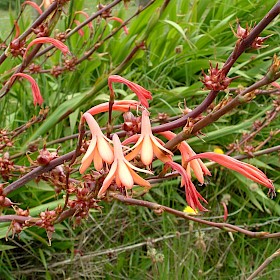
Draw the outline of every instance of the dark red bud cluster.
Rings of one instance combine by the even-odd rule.
[[[272,36],[273,35],[269,35],[265,37],[257,37],[253,42],[251,45],[252,48],[255,49],[259,49],[267,46],[266,44],[266,46],[262,44],[268,39],[268,38]]]
[[[28,217],[30,213],[29,209],[24,210],[18,207],[14,207],[14,209],[16,213],[16,215],[21,216],[23,216]]]
[[[0,195],[0,207],[4,207],[3,208],[12,206],[13,205],[12,201],[8,198],[2,195]]]
[[[0,151],[3,144],[4,147],[12,147],[13,145],[13,143],[9,136],[9,132],[6,130],[0,130]]]
[[[4,195],[3,194],[3,184],[0,184],[0,208],[9,207],[13,205],[12,201]]]
[[[55,40],[56,39],[62,42],[65,42],[67,38],[67,32],[59,32],[61,33],[57,33],[55,36]]]
[[[32,29],[34,33],[35,35],[36,33],[36,38],[43,37],[48,37],[49,35],[49,29],[47,25],[47,24],[44,23],[40,25],[37,28],[33,29]]]
[[[38,181],[43,180],[51,183],[54,187],[55,193],[58,194],[63,190],[67,189],[68,190],[72,188],[75,188],[75,186],[72,182],[68,182],[68,186],[66,180],[66,175],[65,173],[62,165],[58,165],[60,166],[57,166],[50,171],[40,175],[40,176],[37,177],[36,181]]]
[[[50,72],[52,76],[53,75],[54,77],[58,77],[61,73],[62,75],[63,70],[61,66],[57,65],[58,66],[53,66]]]
[[[122,129],[127,132],[128,135],[131,136],[140,132],[141,126],[141,117],[135,117],[132,112],[126,112],[123,114],[124,122],[122,126]]]
[[[229,150],[235,151],[239,150],[239,145],[236,143],[232,143],[228,145],[227,148]]]
[[[107,10],[102,12],[101,17],[105,19],[113,16],[111,14],[111,9],[107,9]],[[97,6],[98,11],[101,10],[107,6],[100,4]]]
[[[241,40],[246,39],[248,36],[251,30],[251,29],[247,24],[246,28],[242,28],[239,22],[238,22],[237,26],[237,30],[236,34],[233,30],[235,36]],[[257,37],[252,43],[250,48],[257,49],[264,47],[263,44],[268,38],[272,36],[273,35],[269,35],[265,37]]]
[[[46,148],[45,146],[43,149],[39,151],[39,154],[36,160],[36,161],[38,164],[43,166],[48,164],[49,162],[58,157],[58,153],[57,151],[53,152],[49,152]]]
[[[75,57],[70,58],[72,59],[66,59],[64,62],[64,66],[67,70],[72,71],[74,71],[75,70],[78,59]]]
[[[41,70],[41,66],[33,63],[31,64],[30,64],[29,68],[29,72],[32,74],[36,73],[40,73]]]
[[[203,76],[204,76],[202,80],[203,83],[207,89],[216,91],[225,90],[233,80],[237,78],[238,77],[230,78],[226,77],[223,71],[218,69],[218,63],[214,69],[210,61],[210,68],[208,71],[209,75],[206,75],[204,71],[202,71]]]
[[[15,57],[19,56],[23,56],[26,51],[25,45],[25,41],[24,40],[20,41],[19,39],[14,39],[10,44],[10,53]]]
[[[28,222],[27,221],[23,222],[17,221],[12,221],[10,228],[12,231],[12,236],[14,237],[16,235],[20,234],[24,227],[27,226]],[[29,209],[25,210],[22,209],[17,207],[14,207],[14,209],[16,213],[16,215],[21,216],[28,217],[29,215]]]
[[[253,152],[254,154],[255,148],[251,145],[248,145],[244,146],[244,150],[243,148],[244,153],[248,154],[249,156],[254,157]]]
[[[10,153],[6,152],[0,158],[0,173],[3,179],[6,181],[9,179],[11,172],[12,171],[16,168],[14,168],[14,164],[13,162],[9,160],[9,154]]]
[[[93,197],[93,193],[89,188],[85,187],[83,188],[76,188],[75,192],[76,196],[76,199],[68,201],[68,205],[70,208],[74,208],[76,210],[75,212],[76,224],[80,223],[82,219],[87,218],[90,209],[92,208],[96,209],[100,209],[100,206],[97,204],[98,200],[97,200]]]
[[[54,228],[54,222],[56,219],[61,210],[60,208],[59,211],[53,210],[48,210],[48,209],[45,211],[40,213],[40,216],[39,214],[41,221],[40,219],[37,223],[36,221],[36,225],[45,229],[49,233],[53,233],[55,229]]]
[[[260,120],[256,120],[253,124],[253,129],[256,130],[261,127],[262,123],[262,121]]]
[[[158,113],[158,119],[160,123],[166,123],[168,118],[168,114],[164,113]]]

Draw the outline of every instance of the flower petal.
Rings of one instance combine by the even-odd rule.
[[[193,160],[191,159],[201,158],[205,158],[216,162],[228,168],[238,172],[243,175],[250,179],[267,187],[271,189],[274,189],[274,187],[271,180],[269,180],[263,172],[255,167],[249,164],[241,162],[226,155],[213,153],[214,152],[208,152],[204,153],[198,154],[189,159]]]
[[[89,166],[90,166],[94,156],[94,151],[96,143],[96,138],[93,138],[91,141],[86,153],[82,159],[82,163],[79,170],[80,174],[83,174]]]
[[[99,171],[103,169],[103,160],[100,154],[98,149],[96,148],[94,151],[93,156],[94,166],[97,171]]]
[[[150,137],[154,144],[161,150],[171,155],[172,157],[173,155],[173,153],[169,150],[163,147],[157,140],[155,136],[151,134]]]
[[[134,134],[136,135],[133,135],[126,139],[122,142],[122,145],[127,145],[133,143],[137,143],[140,137],[140,135],[138,134]],[[128,150],[131,150],[133,149],[133,147],[130,149]]]
[[[137,167],[133,165],[125,159],[124,160],[124,161],[128,167],[139,172],[141,172],[149,174],[151,174],[152,176],[153,172],[143,169]]]
[[[160,160],[165,163],[165,162],[172,161],[172,159],[171,155],[167,155],[158,148],[154,143],[153,141],[153,151],[156,157]]]
[[[33,7],[33,8],[37,10],[37,12],[41,15],[43,13],[41,9],[38,5],[37,3],[30,1],[24,1],[26,2],[22,3],[22,6],[27,5],[29,5]]]
[[[112,108],[113,111],[117,111],[126,112],[130,110],[136,110],[137,108],[140,104],[138,101],[134,100],[122,100],[118,101],[115,101]],[[109,111],[109,102],[106,102],[93,107],[86,112],[92,115],[94,115],[100,113]]]
[[[87,150],[83,158],[82,159],[82,163],[87,160],[88,157],[93,154],[94,148],[95,150],[97,140],[95,136],[91,138],[91,140]]]
[[[140,154],[141,160],[146,166],[151,164],[151,163],[153,159],[153,155],[154,155],[152,142],[149,136],[150,135],[145,135],[143,139],[141,150],[141,156]]]
[[[116,75],[110,75],[108,79],[108,84],[111,94],[115,94],[114,93],[112,85],[113,82],[118,83],[122,83],[126,85],[136,94],[142,105],[148,108],[149,106],[147,99],[148,99],[152,100],[152,96],[150,92],[139,85],[128,80],[120,76]]]
[[[140,186],[147,187],[147,188],[151,188],[151,187],[150,183],[141,177],[135,172],[131,169],[129,168],[131,174],[135,183],[136,184]]]
[[[137,142],[130,150],[133,150],[130,153],[125,156],[125,159],[129,161],[136,157],[139,153],[142,147],[143,136],[140,136],[140,137]]]
[[[109,144],[103,137],[103,134],[100,138],[100,136],[97,136],[97,145],[99,153],[103,160],[109,164],[111,164],[112,163],[114,159],[114,155],[112,150]]]
[[[211,172],[209,170],[206,166],[202,161],[201,159],[198,159],[198,161],[204,174],[205,175],[212,176]]]
[[[125,188],[130,189],[133,187],[134,183],[133,179],[128,167],[127,166],[122,160],[118,160],[118,166],[117,173],[119,177],[121,182],[125,187]]]
[[[191,162],[190,160],[190,165],[192,169],[194,172],[195,176],[200,183],[203,184],[204,184],[204,178],[202,170],[200,165],[198,161],[199,160],[192,160]]]
[[[107,19],[112,20],[113,20],[117,21],[122,24],[125,22],[121,19],[117,17],[111,17]],[[129,34],[128,29],[125,24],[123,27],[123,28],[126,35],[128,35]]]
[[[106,191],[109,187],[115,177],[115,174],[117,170],[118,165],[117,161],[114,161],[112,165],[108,174],[104,180],[102,186],[99,191],[97,197],[100,197],[103,193],[107,192]]]

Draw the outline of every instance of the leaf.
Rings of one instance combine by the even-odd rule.
[[[13,249],[18,247],[15,246],[7,245],[1,245],[0,243],[0,252]]]
[[[46,270],[47,270],[47,263],[43,252],[41,248],[38,249],[41,260],[43,265]]]
[[[0,239],[4,238],[5,236],[6,238],[7,232],[9,228],[10,223],[2,223],[0,226]]]
[[[182,27],[176,23],[172,21],[168,20],[165,20],[163,21],[167,23],[176,29],[182,36],[184,39],[184,40],[188,41],[188,40],[184,31]]]
[[[77,122],[79,115],[80,110],[78,108],[75,112],[69,115],[70,128],[71,134],[73,134],[75,129],[77,126]]]
[[[71,110],[71,107],[82,99],[83,99],[83,95],[80,95],[66,101],[57,108],[46,120],[30,137],[27,141],[23,146],[24,149],[29,143],[43,135],[48,131],[52,129],[52,128],[60,119],[67,111]]]

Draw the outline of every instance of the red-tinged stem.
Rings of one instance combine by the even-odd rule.
[[[70,208],[72,209],[68,209],[62,212],[55,221],[56,225],[58,223],[60,223],[66,219],[70,217],[74,217],[73,216],[78,209],[74,208]]]
[[[43,22],[44,22],[49,15],[56,9],[58,5],[57,1],[54,1],[43,14],[40,15],[26,31],[21,34],[17,39],[20,41],[24,39],[33,32],[33,30],[37,27]],[[0,57],[0,65],[4,62],[7,57],[4,52]]]
[[[275,152],[280,151],[280,145],[270,148],[265,149],[257,152],[254,152],[253,155],[255,157],[271,153]],[[242,155],[240,155],[234,156],[235,159],[242,160],[248,158],[252,157],[251,156],[246,154]]]
[[[15,221],[18,222],[23,223],[27,221],[31,221],[35,223],[35,222],[40,219],[34,218],[29,216],[29,217],[17,215],[0,215],[0,223],[3,222]]]
[[[225,75],[227,74],[240,55],[252,44],[255,39],[266,27],[280,12],[280,0],[275,5],[267,14],[250,32],[247,38],[243,40],[238,43],[229,57],[221,70]],[[158,126],[152,128],[154,133],[168,130],[172,130],[179,127],[183,127],[187,122],[188,118],[194,118],[206,110],[209,105],[213,102],[219,91],[211,91],[201,104],[188,114],[172,122]]]
[[[239,140],[238,147],[240,147],[245,143],[253,139],[262,129],[266,127],[278,116],[279,112],[277,109],[278,108],[273,108],[273,109],[270,114],[270,116],[267,120],[267,116],[264,120],[260,126],[261,127],[255,128],[253,128],[249,134],[240,141]],[[234,153],[234,149],[232,149],[225,154],[230,155],[233,151]],[[261,148],[263,146],[261,146],[257,148],[256,149],[255,151]],[[264,142],[259,145],[263,145],[265,144]],[[270,138],[274,137],[272,136],[274,135],[270,135]],[[268,139],[267,141],[269,141]]]
[[[218,91],[210,91],[210,92],[207,97],[203,100],[203,102],[199,105],[192,111],[180,118],[174,121],[168,123],[153,127],[152,129],[153,133],[156,133],[169,130],[172,130],[176,128],[183,127],[186,123],[189,118],[195,118],[207,109],[212,102],[213,102],[216,97],[218,93]]]
[[[280,1],[278,1],[257,25],[250,31],[249,35],[245,39],[241,40],[239,44],[237,44],[235,49],[231,54],[225,63],[222,69],[223,73],[227,74],[231,68],[232,66],[241,54],[251,45],[255,38],[259,36],[260,34],[275,17],[277,17],[280,12]]]
[[[80,155],[80,151],[78,150],[74,150],[58,158],[51,161],[48,165],[44,166],[37,167],[27,174],[15,181],[5,188],[4,187],[3,195],[7,195],[13,191],[19,188],[40,175],[51,170],[57,166],[73,159],[73,156],[77,156],[76,157]],[[271,153],[276,152],[280,150],[280,145],[260,151],[253,153],[254,156],[258,156]],[[245,159],[249,157],[248,155],[238,155],[240,156],[236,156],[233,158],[240,160]],[[157,183],[160,178],[152,178],[150,183]]]
[[[208,114],[206,117],[196,123],[191,130],[184,130],[182,131],[175,137],[172,140],[168,141],[164,147],[170,150],[171,150],[177,145],[199,131],[203,128],[219,119],[219,118],[232,110],[242,103],[249,102],[254,96],[254,91],[262,86],[269,84],[272,80],[266,76],[259,81],[247,88],[227,104],[216,112]],[[247,99],[244,95],[249,94],[252,92],[252,96]],[[274,80],[278,79],[280,75],[280,74],[278,74],[272,79]]]
[[[123,22],[123,24],[117,28],[116,28],[102,40],[101,39],[102,36],[99,36],[99,38],[92,48],[86,52],[87,53],[77,60],[76,65],[80,64],[81,63],[85,60],[89,58],[94,52],[108,40],[112,37],[124,26],[128,24],[131,20],[137,16],[151,5],[155,0],[151,1],[150,2],[150,3],[141,9],[137,10],[132,16]],[[74,34],[74,31],[76,32],[80,29],[76,29],[81,26],[83,27],[84,26],[84,22],[82,23],[66,35],[66,39],[67,38]],[[38,57],[42,55],[53,48],[53,46],[50,46],[37,54],[36,57]],[[96,18],[96,17],[100,15],[100,11],[105,11],[108,7],[108,5],[101,10],[92,16],[91,15],[92,20]],[[45,70],[44,73],[46,73],[50,72],[50,70]],[[61,70],[65,70],[65,67],[62,67]],[[104,29],[101,35],[103,35]],[[112,7],[113,6],[109,7],[109,8],[112,8]],[[118,3],[113,4],[115,5]]]
[[[238,232],[246,235],[253,238],[258,238],[262,239],[271,238],[280,238],[280,232],[275,233],[271,234],[267,232],[254,232],[226,223],[221,223],[213,222],[196,217],[188,215],[188,214],[156,203],[135,199],[121,195],[117,194],[112,194],[112,198],[127,204],[132,205],[144,207],[157,211],[167,212],[181,218],[195,222],[224,230],[230,232]]]
[[[113,8],[115,6],[119,3],[123,1],[121,0],[116,0],[112,2],[113,3],[107,5],[103,8],[92,15],[87,19],[81,23],[81,24],[77,26],[68,33],[67,32],[66,38],[68,38],[77,32],[85,26],[90,22],[92,21],[99,16],[104,12],[109,9]],[[39,52],[36,56],[36,58],[46,53],[55,47],[51,46],[50,46]]]
[[[16,181],[12,183],[3,190],[3,195],[5,196],[12,192],[13,191],[24,185],[28,182],[32,180],[42,174],[51,170],[57,166],[64,163],[66,161],[67,161],[71,160],[76,151],[72,151],[56,159],[52,160],[49,164],[44,166],[40,166],[34,169]]]
[[[259,150],[267,143],[275,136],[280,133],[280,129],[279,129],[275,131],[271,131],[269,136],[256,147],[255,148],[254,150],[257,151]]]

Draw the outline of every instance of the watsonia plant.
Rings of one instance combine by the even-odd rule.
[[[192,110],[184,107],[184,113],[170,118],[164,111],[160,112],[157,118],[153,119],[153,99],[155,95],[138,83],[130,81],[120,75],[132,62],[140,51],[148,48],[149,35],[166,14],[171,1],[156,0],[148,2],[146,6],[139,6],[130,17],[125,20],[114,15],[114,9],[123,3],[130,9],[129,1],[116,0],[107,5],[98,5],[97,10],[91,16],[84,11],[73,11],[74,1],[57,0],[49,2],[44,1],[44,6],[39,6],[30,1],[25,1],[22,7],[22,14],[27,6],[32,6],[38,15],[35,21],[23,31],[19,24],[21,16],[14,23],[15,33],[2,43],[0,61],[4,73],[2,77],[3,85],[0,91],[0,97],[3,101],[13,93],[13,87],[23,78],[30,82],[34,106],[41,106],[38,116],[34,117],[21,126],[10,131],[3,128],[0,132],[0,174],[2,178],[0,185],[0,206],[2,210],[0,222],[11,222],[5,229],[7,235],[19,235],[26,228],[34,226],[44,228],[50,240],[55,229],[54,225],[68,218],[73,218],[75,227],[88,217],[90,209],[100,210],[103,202],[116,200],[133,205],[150,208],[159,214],[167,212],[179,217],[228,231],[236,231],[252,237],[265,238],[279,237],[280,233],[253,232],[225,222],[228,214],[227,205],[223,201],[224,223],[219,223],[196,217],[169,207],[141,199],[141,197],[158,183],[180,176],[187,203],[193,214],[207,212],[207,197],[202,196],[193,182],[193,175],[201,185],[211,178],[211,172],[201,159],[207,159],[233,170],[268,189],[268,194],[272,199],[276,194],[273,182],[259,169],[250,164],[242,162],[227,155],[204,151],[197,155],[186,140],[194,135],[199,137],[202,129],[210,125],[236,108],[249,103],[259,94],[273,94],[271,109],[266,114],[265,120],[256,122],[250,133],[244,136],[240,142],[232,144],[229,154],[245,145],[243,149],[249,156],[254,156],[272,138],[278,134],[279,130],[273,131],[269,137],[255,147],[249,143],[260,130],[270,124],[280,111],[279,86],[276,81],[280,76],[280,63],[276,55],[266,73],[249,87],[229,88],[232,81],[238,79],[238,76],[228,77],[229,73],[237,59],[247,50],[262,49],[265,43],[269,44],[270,35],[262,37],[261,32],[280,14],[280,2],[276,3],[263,19],[253,27],[242,27],[239,22],[232,36],[237,37],[232,52],[222,66],[210,64],[209,72],[203,72],[201,80],[208,93],[205,99]],[[63,144],[55,151],[49,150],[46,145],[40,150],[36,159],[26,155],[31,165],[22,160],[24,164],[16,165],[14,160],[25,152],[18,154],[13,152],[14,140],[22,136],[25,141],[24,148],[31,154],[39,149],[37,140],[58,123],[63,121],[75,111],[77,119],[82,106],[87,112],[81,114],[78,135],[69,135],[67,139],[78,139],[76,149],[64,154]],[[33,75],[39,80],[45,73],[50,75],[54,80],[66,72],[71,73],[69,80],[74,85],[76,79],[95,79],[93,88],[81,95],[73,96],[57,107],[50,117],[46,119],[49,109],[43,108],[43,104],[51,105],[58,101],[42,94]],[[13,198],[12,194],[32,180],[39,181],[44,180],[54,188],[56,195],[64,198],[64,202],[50,209],[46,208],[40,212],[38,216],[31,216],[29,209],[20,209],[21,201]],[[115,83],[123,84],[134,94],[126,100],[118,100],[120,90],[115,90]],[[142,16],[151,17],[147,25],[134,26],[133,35],[129,26],[135,24],[135,18]],[[107,43],[113,45],[120,34],[124,37],[121,47],[108,54]],[[28,139],[24,134],[32,125],[45,121]],[[68,4],[70,13],[63,30],[58,30],[56,26],[63,26],[61,20]],[[213,107],[213,102],[219,99],[223,92],[235,92],[236,96],[222,99]],[[84,63],[90,67],[93,74],[88,72],[86,76],[77,68]],[[107,84],[110,95],[102,98],[98,95]],[[124,115],[122,121],[116,125],[117,112]],[[110,68],[110,63],[102,66],[104,60],[113,61],[114,67]],[[262,152],[267,153],[278,151],[278,146]],[[93,103],[90,99],[94,99],[95,106],[88,106],[86,102]],[[271,84],[275,88],[261,89]],[[65,141],[58,138],[53,141],[59,143]],[[84,131],[86,123],[91,132]],[[119,24],[114,29],[111,24]],[[26,97],[18,102],[26,102]],[[137,100],[130,99],[136,95]],[[153,126],[154,121],[160,123]],[[181,32],[181,28],[174,26]],[[9,122],[5,121],[3,127]]]

